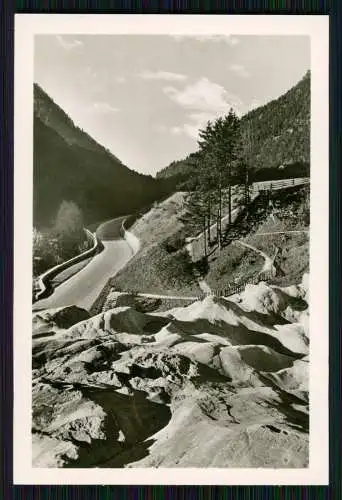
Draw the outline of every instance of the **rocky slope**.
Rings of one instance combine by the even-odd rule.
[[[283,289],[263,283],[247,286],[244,292],[229,299],[207,298],[189,305],[164,312],[144,312],[123,304],[92,317],[87,311],[74,307],[36,312],[33,317],[33,465],[39,467],[308,467],[308,384],[309,346],[308,275],[301,284]]]

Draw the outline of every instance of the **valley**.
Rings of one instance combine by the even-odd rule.
[[[173,468],[177,467],[264,468],[306,468],[309,463],[309,434],[310,294],[309,288],[310,198],[310,173],[307,147],[309,74],[282,97],[239,118],[232,111],[203,128],[198,150],[183,161],[173,163],[153,178],[131,170],[83,131],[37,84],[35,90],[34,226],[41,231],[56,224],[56,212],[63,201],[70,200],[78,207],[85,227],[102,243],[95,253],[52,276],[50,294],[33,302],[32,320],[32,442],[34,467],[65,468]],[[240,144],[249,130],[249,157]]]

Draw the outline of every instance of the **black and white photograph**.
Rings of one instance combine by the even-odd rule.
[[[16,377],[15,424],[26,418],[14,439],[18,478],[32,476],[73,482],[72,473],[84,484],[103,480],[102,470],[120,484],[137,471],[158,483],[159,472],[184,485],[191,470],[208,479],[212,470],[223,484],[241,484],[265,483],[268,474],[299,484],[301,476],[322,482],[327,476],[327,393],[327,232],[321,226],[327,223],[328,142],[327,129],[327,25],[319,18],[302,31],[288,20],[289,32],[271,28],[270,15],[240,24],[227,19],[227,29],[199,29],[176,32],[177,23],[166,20],[165,29],[130,29],[102,29],[99,21],[94,29],[48,17],[30,30],[29,57],[25,57],[25,20],[18,24],[18,53],[16,83],[16,142],[26,133],[27,148],[20,144],[16,162],[17,243],[16,302],[17,326]],[[22,117],[19,109],[26,96],[32,96]],[[19,66],[26,58],[27,73]]]

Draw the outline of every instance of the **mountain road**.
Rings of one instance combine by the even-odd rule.
[[[95,255],[92,259],[85,267],[55,288],[51,296],[36,302],[33,307],[34,311],[50,308],[64,307],[70,305],[75,305],[89,310],[104,286],[109,277],[113,276],[124,267],[133,255],[133,251],[126,241],[121,237],[121,229],[122,223],[127,216],[123,216],[105,222],[98,227],[96,234],[102,242],[104,247],[101,253]]]

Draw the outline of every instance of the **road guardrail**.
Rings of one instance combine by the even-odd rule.
[[[51,280],[58,274],[71,266],[97,254],[102,248],[102,244],[95,233],[90,232],[89,230],[85,228],[86,235],[93,241],[93,246],[89,249],[82,253],[68,260],[49,269],[39,276],[37,279],[40,290],[35,294],[33,298],[33,303],[47,296],[51,293],[52,289],[51,284]]]
[[[124,239],[125,239],[132,251],[134,256],[139,250],[140,248],[140,240],[132,233],[126,229],[126,220],[128,220],[128,218],[123,220],[121,227],[122,235]],[[131,219],[130,223],[130,227],[132,225],[135,220],[134,218],[133,222]]]

